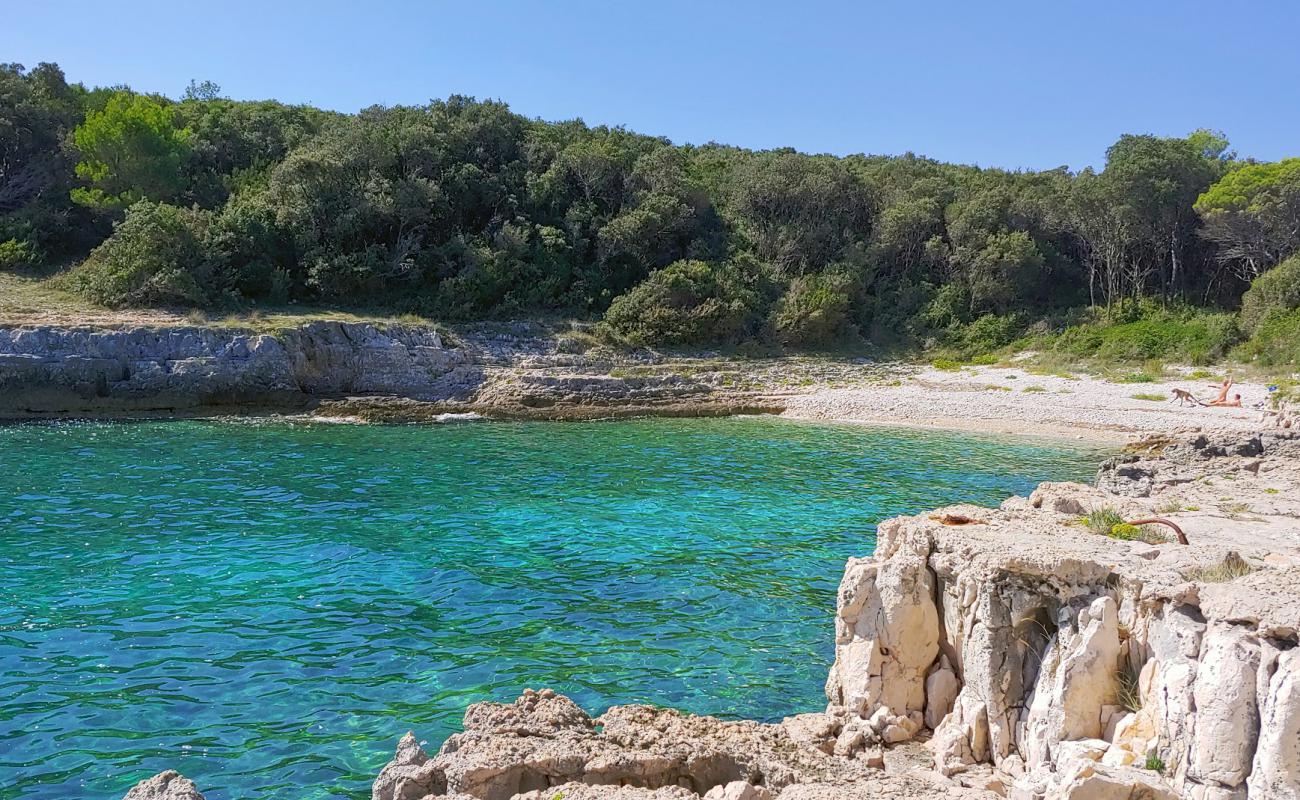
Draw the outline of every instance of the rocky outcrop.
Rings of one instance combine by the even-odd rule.
[[[429,328],[315,321],[275,336],[210,328],[137,328],[122,330],[51,328],[0,328],[0,416],[198,410],[209,408],[291,408],[305,406],[312,398],[350,394],[391,394],[437,400],[462,396],[477,385],[478,374],[466,354],[444,345],[439,334]]]
[[[784,404],[760,393],[725,386],[730,377],[709,373],[693,379],[666,365],[660,374],[654,354],[564,353],[566,338],[527,334],[527,328],[510,334],[468,331],[451,344],[438,331],[425,326],[317,321],[269,334],[214,327],[186,327],[109,329],[40,327],[0,328],[0,418],[235,413],[246,411],[313,411],[319,415],[380,422],[427,422],[449,413],[477,413],[497,417],[533,419],[582,419],[618,416],[711,416],[781,411]]]
[[[124,800],[204,800],[193,782],[173,770],[168,770],[138,783],[125,795]]]
[[[1189,481],[1231,475],[1238,498],[1281,471],[1294,480],[1293,438],[1289,433],[1220,441],[1202,436],[1162,445],[1163,453],[1127,456],[1103,466],[1101,483],[1119,496],[1081,485],[1045,484],[1029,498],[1012,498],[998,510],[958,507],[880,524],[875,556],[850,560],[839,591],[836,658],[827,685],[829,712],[888,741],[929,728],[936,769],[962,783],[964,773],[992,764],[1015,798],[1158,797],[1293,799],[1300,797],[1300,721],[1296,669],[1300,659],[1300,525],[1236,553],[1244,542],[1206,530],[1193,537],[1193,546],[1122,541],[1088,531],[1077,517],[1105,504],[1148,517],[1164,492]],[[1244,562],[1255,569],[1248,575],[1222,571],[1223,565]]]
[[[479,703],[466,710],[463,732],[450,737],[433,757],[427,754],[410,733],[399,743],[396,755],[375,780],[371,800],[433,800],[438,797],[489,800],[572,798],[706,798],[710,800],[758,800],[830,797],[910,798],[977,797],[984,793],[942,786],[921,776],[884,774],[869,755],[833,755],[825,745],[835,738],[839,726],[833,721],[795,718],[782,725],[725,721],[646,706],[616,706],[594,720],[567,698],[546,691],[527,691],[512,704]]]

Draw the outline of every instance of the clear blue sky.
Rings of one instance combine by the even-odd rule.
[[[214,80],[233,98],[273,98],[350,111],[372,104],[413,104],[454,93],[503,99],[522,114],[550,119],[582,118],[591,124],[617,124],[684,143],[720,142],[758,148],[789,146],[812,152],[918,153],[950,161],[1028,168],[1100,165],[1106,147],[1123,132],[1181,135],[1199,126],[1224,130],[1239,153],[1269,160],[1300,155],[1300,0],[1001,0],[721,2],[666,0],[332,2],[222,0],[218,2],[74,2],[8,2],[0,26],[0,59],[28,64],[56,60],[73,81],[119,85],[178,96],[191,78]]]

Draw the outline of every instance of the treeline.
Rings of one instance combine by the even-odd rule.
[[[1208,348],[1220,351],[1261,329],[1300,331],[1297,267],[1276,268],[1300,249],[1300,158],[1265,164],[1237,157],[1220,134],[1200,130],[1182,139],[1127,134],[1110,147],[1104,170],[1015,172],[941,163],[916,156],[815,156],[784,150],[758,152],[719,145],[685,146],[615,128],[527,120],[501,103],[455,96],[420,107],[372,107],[352,116],[273,102],[231,101],[210,83],[192,85],[182,100],[68,83],[56,65],[0,67],[0,270],[74,265],[58,280],[105,306],[246,307],[253,304],[324,303],[463,319],[551,312],[603,318],[607,332],[631,344],[698,345],[754,341],[817,348],[860,337],[887,344],[930,344],[971,351],[1000,347],[1034,331],[1152,317],[1196,325],[1200,308],[1233,312]],[[1246,315],[1234,315],[1254,281]]]

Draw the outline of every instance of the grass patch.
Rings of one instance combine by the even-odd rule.
[[[1186,580],[1204,583],[1222,583],[1234,580],[1249,574],[1255,570],[1235,552],[1229,552],[1221,563],[1213,565],[1192,568],[1182,573],[1182,577]]]
[[[1106,535],[1113,539],[1125,541],[1138,541],[1150,544],[1161,544],[1170,541],[1168,535],[1149,526],[1136,526],[1125,523],[1121,523],[1112,527]]]
[[[1123,517],[1115,510],[1109,506],[1095,509],[1082,518],[1080,522],[1087,527],[1094,533],[1102,535],[1108,535],[1114,526],[1123,523]]]
[[[930,364],[934,369],[951,372],[960,371],[963,365],[959,362],[951,359],[936,359]]]
[[[999,385],[991,384],[985,387],[987,390],[994,391],[1010,392],[1014,390],[1009,387]]]
[[[1161,531],[1150,526],[1135,526],[1127,524],[1116,510],[1110,507],[1101,507],[1092,511],[1080,519],[1080,523],[1096,534],[1123,541],[1139,541],[1151,544],[1165,543],[1169,541],[1168,536]]]
[[[1047,391],[1044,387],[1037,385],[1032,385],[1022,389],[1022,393],[1042,393]]]
[[[1144,765],[1144,769],[1163,775],[1166,768],[1165,762],[1158,755],[1152,754],[1147,756]]]
[[[1154,383],[1158,381],[1158,377],[1145,372],[1133,372],[1116,376],[1112,379],[1115,383],[1128,384]]]
[[[1126,660],[1123,667],[1117,675],[1118,680],[1117,701],[1126,711],[1135,713],[1141,709],[1143,704],[1139,686],[1138,673]]]
[[[1249,513],[1252,507],[1247,503],[1236,501],[1220,504],[1220,509],[1231,517],[1234,517]]]
[[[1159,402],[1165,400],[1165,396],[1160,394],[1150,393],[1138,393],[1131,395],[1132,399],[1156,402]]]

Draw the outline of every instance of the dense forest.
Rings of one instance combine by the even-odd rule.
[[[629,345],[690,346],[746,343],[817,349],[849,342],[945,348],[972,356],[1030,337],[1076,355],[1216,359],[1229,351],[1277,365],[1300,361],[1300,158],[1265,164],[1234,154],[1223,135],[1202,129],[1180,139],[1125,134],[1109,148],[1103,170],[1008,171],[942,163],[914,155],[833,157],[780,150],[758,152],[716,144],[685,146],[618,128],[527,119],[501,103],[454,96],[419,107],[372,107],[352,115],[278,103],[229,100],[211,83],[193,84],[179,101],[119,87],[89,89],[68,81],[57,65],[0,65],[0,269],[40,274],[108,307],[161,306],[235,309],[299,303],[417,313],[450,320],[561,314],[601,320],[603,333]]]

